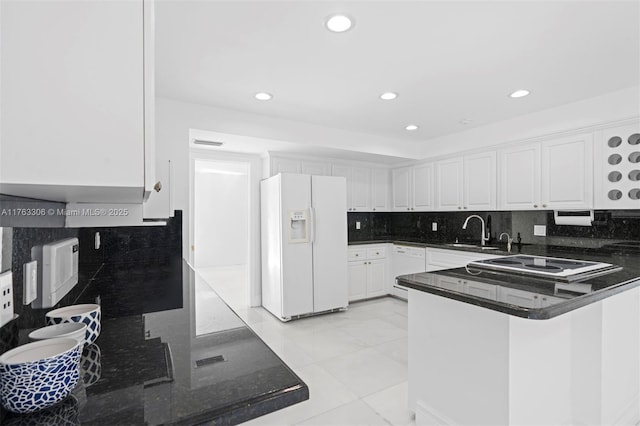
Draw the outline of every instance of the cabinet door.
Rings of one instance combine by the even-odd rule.
[[[300,162],[297,160],[282,158],[272,158],[271,165],[271,176],[277,175],[279,173],[300,173],[301,169],[300,166]]]
[[[141,1],[51,2],[16,1],[3,3],[0,26],[2,30],[2,111],[0,171],[1,192],[50,200],[98,202],[142,202],[145,172],[144,165],[144,51],[143,9]]]
[[[462,195],[463,187],[463,162],[462,158],[457,158],[440,161],[436,163],[436,210],[446,210],[450,211],[462,209],[463,199]]]
[[[366,261],[359,261],[355,262],[349,262],[348,267],[348,277],[349,297],[349,301],[359,300],[367,297],[367,266]]]
[[[332,176],[340,176],[346,178],[347,196],[347,210],[352,211],[352,198],[351,175],[351,168],[347,166],[333,165],[331,172]]]
[[[500,209],[507,210],[530,210],[539,208],[541,204],[540,199],[540,144],[532,144],[521,147],[517,147],[505,149],[500,152],[499,176],[500,198],[499,203]]]
[[[367,270],[367,298],[382,296],[387,294],[386,283],[386,260],[382,259],[377,260],[372,260],[368,261]]]
[[[462,208],[472,210],[495,210],[497,205],[496,203],[497,183],[496,174],[496,151],[488,152],[464,157],[464,204]]]
[[[542,145],[542,185],[541,190],[542,208],[553,209],[565,208],[570,209],[589,209],[593,207],[593,148],[591,135],[578,135],[545,142]]]
[[[381,169],[373,168],[371,175],[371,203],[372,211],[389,211],[389,171],[386,169]]]
[[[331,176],[331,168],[330,164],[326,163],[306,161],[301,161],[301,173],[306,174],[320,176]]]
[[[392,169],[392,192],[393,202],[392,209],[395,211],[406,211],[410,210],[412,201],[411,198],[411,176],[412,168],[408,167],[396,169]]]
[[[353,211],[368,211],[371,209],[370,202],[371,180],[370,174],[371,170],[367,168],[352,167],[351,170],[351,206]]]
[[[433,171],[433,163],[431,163],[414,166],[412,172],[413,204],[414,210],[426,211],[434,209],[434,197],[433,190],[434,186],[433,179],[434,173]]]

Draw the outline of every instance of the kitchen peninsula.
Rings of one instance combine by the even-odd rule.
[[[417,425],[524,424],[546,425],[579,424],[636,424],[640,419],[638,401],[640,386],[640,272],[637,256],[583,256],[590,260],[617,264],[622,270],[574,281],[563,281],[469,267],[400,276],[397,283],[409,289],[409,405],[415,412]]]

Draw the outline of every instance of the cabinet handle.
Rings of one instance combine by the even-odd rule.
[[[377,209],[373,208],[373,212],[374,211]]]
[[[538,295],[534,295],[534,299],[538,299]]]
[[[545,208],[548,206],[545,204],[543,204],[542,207]]]
[[[464,206],[463,209],[467,209],[467,206]]]
[[[407,210],[410,210],[410,208],[407,208]]]
[[[153,188],[156,192],[160,192],[162,188],[162,184],[159,180],[158,182],[156,182]]]
[[[536,208],[539,206],[536,204],[535,203],[533,207]]]
[[[458,205],[458,209],[461,209],[460,205],[459,207]]]
[[[356,257],[359,257],[359,254],[355,254]]]
[[[379,255],[379,252],[376,252],[376,255]]]

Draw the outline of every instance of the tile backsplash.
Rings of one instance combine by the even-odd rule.
[[[132,268],[142,264],[164,265],[179,262],[182,257],[182,211],[176,211],[174,217],[169,219],[166,226],[113,227],[89,228],[73,228],[51,227],[47,224],[43,227],[2,227],[1,266],[6,270],[11,269],[13,276],[14,310],[19,317],[16,321],[18,330],[43,326],[45,313],[53,308],[35,309],[28,305],[23,305],[23,265],[31,260],[31,251],[33,247],[63,239],[75,237],[79,239],[79,260],[78,283],[55,307],[74,304],[83,294],[98,272],[105,264],[122,263],[121,269],[126,270],[129,263]],[[120,292],[114,282],[108,289],[112,292]],[[100,233],[100,247],[96,248],[96,232]],[[16,325],[10,323],[11,328]]]
[[[521,243],[598,247],[602,244],[620,240],[640,241],[640,209],[630,211],[595,211],[595,223],[591,226],[577,226],[555,225],[552,211],[503,211],[481,212],[412,212],[348,213],[348,241],[363,241],[385,239],[403,239],[430,242],[479,241],[481,230],[480,220],[471,220],[466,230],[462,230],[462,225],[467,217],[472,214],[477,214],[485,219],[485,223],[490,223],[491,240],[496,241],[502,232],[508,232],[516,241],[520,233]],[[546,225],[546,236],[535,236],[534,225]],[[437,230],[433,232],[432,227],[435,222]]]

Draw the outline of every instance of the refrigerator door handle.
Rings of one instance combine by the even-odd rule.
[[[309,225],[310,231],[310,243],[314,244],[315,240],[316,234],[315,220],[316,222],[315,209],[312,207],[309,208],[310,220],[310,227]]]

